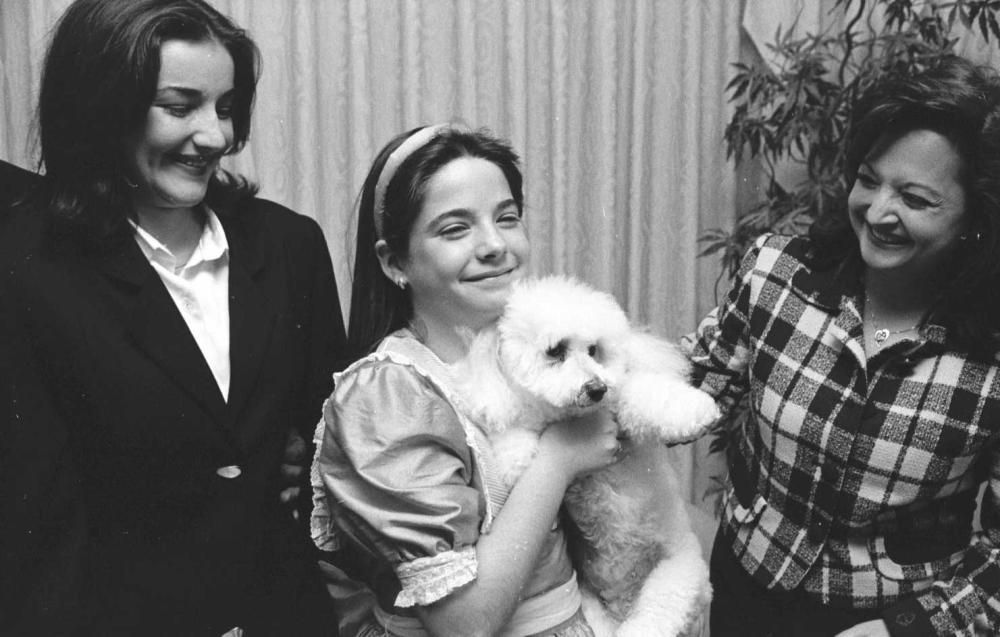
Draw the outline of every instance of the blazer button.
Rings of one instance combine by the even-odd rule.
[[[221,478],[232,479],[239,477],[242,472],[241,468],[237,465],[229,465],[218,468],[216,472]]]

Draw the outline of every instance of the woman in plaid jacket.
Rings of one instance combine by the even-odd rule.
[[[928,71],[871,89],[861,102],[849,138],[845,178],[851,186],[846,208],[814,224],[807,239],[765,235],[751,249],[725,302],[701,323],[691,353],[699,386],[723,401],[749,393],[750,415],[735,441],[729,460],[731,486],[712,558],[712,637],[763,635],[971,635],[1000,627],[1000,362],[997,331],[1000,319],[1000,81],[995,74],[956,57]],[[985,482],[979,530],[972,529],[977,495]]]

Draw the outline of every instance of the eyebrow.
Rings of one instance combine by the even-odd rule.
[[[466,219],[470,218],[473,216],[470,210],[463,208],[454,208],[446,211],[429,220],[427,224],[427,228],[432,228],[453,218]]]
[[[156,90],[155,97],[162,97],[170,93],[178,93],[185,97],[194,98],[202,97],[203,92],[197,89],[181,86],[169,85]],[[228,97],[235,93],[235,86],[222,94],[222,97]]]
[[[443,212],[432,219],[428,221],[427,227],[430,228],[439,224],[452,218],[468,219],[474,216],[472,212],[466,208],[455,208]],[[512,206],[516,208],[518,203],[512,198],[508,198],[498,203],[494,208],[494,212],[496,212]]]

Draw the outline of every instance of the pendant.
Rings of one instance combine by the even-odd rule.
[[[874,335],[874,340],[876,345],[881,345],[889,338],[890,334],[889,330],[884,328],[875,330]]]

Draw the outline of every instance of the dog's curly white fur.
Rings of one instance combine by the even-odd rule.
[[[719,415],[713,399],[688,384],[689,363],[672,344],[633,327],[613,297],[566,277],[548,277],[518,283],[498,324],[475,335],[456,375],[471,416],[487,430],[505,481],[512,485],[535,455],[539,434],[549,423],[594,409],[610,408],[625,438],[626,452],[619,462],[575,482],[567,492],[565,506],[581,537],[575,539],[574,561],[587,599],[583,610],[599,635],[674,636],[686,629],[709,601],[708,571],[692,529],[663,445],[646,442],[681,442],[700,435]]]

